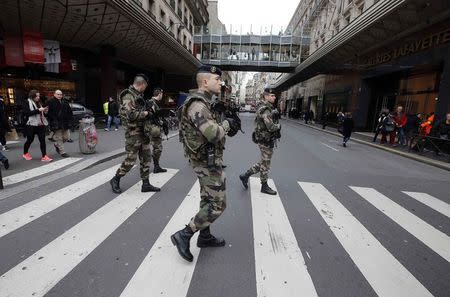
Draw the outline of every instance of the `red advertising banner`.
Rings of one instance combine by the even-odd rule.
[[[44,64],[45,60],[44,49],[43,39],[41,33],[37,32],[23,32],[23,44],[24,62],[33,63]]]
[[[7,66],[25,67],[24,66],[24,60],[23,51],[22,38],[20,37],[5,37],[4,39],[5,57],[5,61]]]

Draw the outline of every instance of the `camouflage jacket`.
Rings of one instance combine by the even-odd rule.
[[[274,132],[280,130],[280,124],[273,123],[271,112],[272,114],[273,106],[270,102],[263,102],[258,108],[256,113],[255,124],[255,133],[258,139],[264,142],[268,142],[271,141],[271,137]]]
[[[119,96],[120,104],[119,113],[124,127],[128,129],[134,129],[132,128],[142,127],[147,117],[144,113],[145,109],[144,107],[145,105],[143,94],[139,92],[131,85],[129,88],[122,91]]]
[[[206,146],[209,142],[215,146],[216,165],[221,165],[222,162],[221,157],[223,153],[225,136],[229,127],[220,123],[216,114],[211,109],[211,95],[207,93],[196,90],[192,90],[186,100],[182,108],[180,125],[185,153],[191,160],[203,163],[207,162]]]

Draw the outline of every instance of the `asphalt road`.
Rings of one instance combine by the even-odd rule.
[[[27,191],[0,200],[0,296],[111,297],[121,296],[228,297],[255,296],[450,296],[450,176],[449,172],[360,144],[350,142],[344,149],[339,138],[309,128],[283,122],[282,137],[273,155],[270,184],[278,190],[278,196],[261,195],[258,178],[251,179],[251,188],[244,190],[237,176],[259,160],[259,150],[251,141],[253,114],[241,114],[245,132],[227,140],[225,157],[227,180],[227,210],[211,227],[213,233],[224,237],[228,244],[222,248],[198,250],[193,239],[191,245],[196,258],[193,263],[184,262],[177,254],[168,236],[188,223],[198,205],[198,183],[189,163],[185,160],[177,136],[165,142],[161,165],[172,170],[151,177],[151,182],[162,186],[162,191],[153,195],[139,193],[139,168],[135,168],[120,182],[124,193],[120,195],[113,194],[107,182],[122,158],[115,159],[36,187],[37,182]],[[31,180],[44,179],[51,171],[35,177],[31,175],[11,186],[22,186]],[[9,176],[13,180],[21,176]]]

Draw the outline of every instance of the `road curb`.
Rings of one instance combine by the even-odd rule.
[[[22,183],[15,186],[5,188],[1,190],[2,197],[1,195],[0,201],[33,188],[37,187],[45,183],[52,182],[67,176],[71,174],[83,171],[91,168],[95,166],[117,158],[126,154],[125,148],[120,148],[113,151],[105,153],[100,154],[74,164],[74,165],[59,172],[35,179],[26,183]],[[163,139],[164,142],[178,135],[178,132],[176,132]]]
[[[417,155],[400,151],[387,147],[386,147],[356,138],[351,138],[352,141],[373,147],[382,150],[398,155],[429,165],[440,168],[445,170],[450,171],[450,164],[435,160],[427,158]],[[323,129],[310,125],[305,124],[300,122],[289,119],[283,118],[282,120],[302,126],[308,127],[315,130],[330,134],[335,136],[342,137],[342,135],[336,132],[331,131]]]

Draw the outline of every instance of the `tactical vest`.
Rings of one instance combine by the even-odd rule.
[[[208,142],[206,138],[202,134],[198,128],[194,126],[190,119],[188,115],[188,109],[192,102],[196,101],[200,101],[204,103],[209,109],[210,103],[206,100],[198,96],[193,95],[189,95],[186,100],[182,107],[181,111],[180,130],[181,134],[180,137],[182,141],[184,148],[185,153],[191,160],[199,162],[206,163],[207,159],[206,145]],[[220,157],[223,155],[223,143],[218,143],[215,147],[216,165],[220,166],[222,161]],[[215,121],[218,122],[214,112],[210,111]]]
[[[128,127],[132,128],[143,125],[143,123],[139,124],[135,122],[130,123],[128,119],[127,112],[127,111],[123,106],[123,97],[128,94],[132,95],[135,101],[137,108],[139,108],[139,106],[143,107],[143,100],[142,96],[137,95],[136,93],[130,90],[130,88],[127,88],[122,91],[119,95],[119,113],[123,127],[128,129]]]
[[[160,119],[155,117],[152,117],[152,118],[144,123],[144,131],[146,135],[150,135],[151,137],[156,138],[161,137],[162,130],[161,127],[162,127],[162,123]],[[155,113],[156,115],[160,110],[160,108],[154,98],[149,99],[151,106]]]
[[[269,106],[265,104],[263,104],[263,105],[259,107],[256,113],[255,124],[255,134],[257,141],[263,143],[267,143],[271,141],[271,134],[267,129],[265,122],[264,124],[263,114],[268,111],[271,112],[272,108]]]

